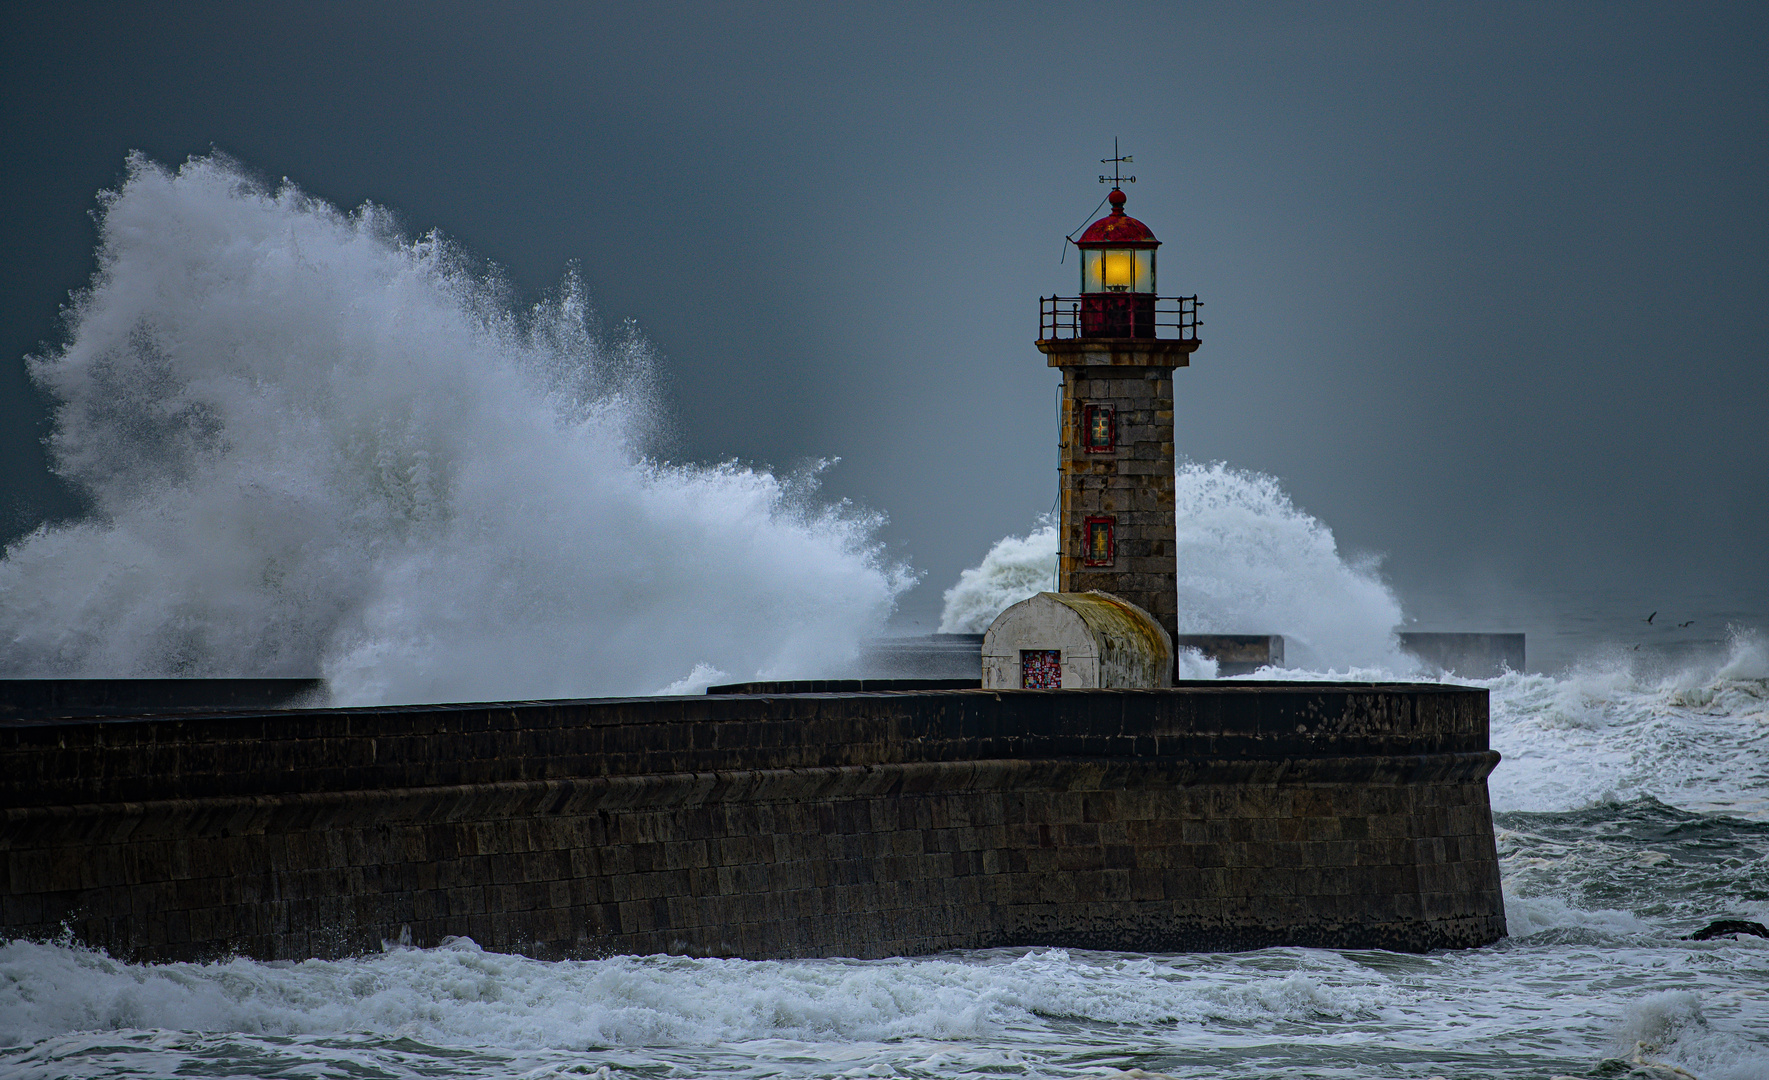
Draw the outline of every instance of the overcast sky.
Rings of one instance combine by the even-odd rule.
[[[891,547],[926,573],[908,612],[937,612],[940,592],[1004,533],[1025,531],[1055,497],[1054,374],[1034,348],[1037,297],[1077,287],[1060,243],[1104,194],[1095,179],[1116,135],[1135,161],[1128,209],[1161,237],[1161,290],[1204,297],[1204,345],[1175,382],[1180,452],[1271,473],[1352,552],[1380,553],[1404,601],[1443,622],[1449,596],[1475,619],[1538,599],[1723,597],[1743,611],[1769,608],[1769,4],[1087,5],[1083,4],[625,5],[65,5],[9,6],[0,40],[6,156],[0,186],[0,499],[7,538],[74,504],[50,482],[40,446],[46,406],[30,392],[21,357],[57,337],[57,309],[91,272],[94,193],[118,181],[131,148],[173,165],[213,147],[346,208],[369,200],[394,209],[413,232],[439,228],[537,296],[578,259],[593,299],[608,318],[635,317],[664,357],[680,458],[775,465],[839,455],[827,489],[889,514]]]

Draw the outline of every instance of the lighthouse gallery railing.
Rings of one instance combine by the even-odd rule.
[[[1197,330],[1202,324],[1197,315],[1202,303],[1195,295],[1182,297],[1153,297],[1153,319],[1151,325],[1144,316],[1136,319],[1137,329],[1146,330],[1152,325],[1152,333],[1139,333],[1131,336],[1172,340],[1197,341]],[[1092,330],[1093,320],[1088,315],[1084,297],[1040,297],[1041,308],[1039,340],[1066,339],[1101,336]],[[1121,294],[1104,294],[1115,301]]]

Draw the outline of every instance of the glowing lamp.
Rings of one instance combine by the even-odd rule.
[[[1108,248],[1082,251],[1082,280],[1081,289],[1082,293],[1155,293],[1155,252],[1152,247],[1141,249]]]

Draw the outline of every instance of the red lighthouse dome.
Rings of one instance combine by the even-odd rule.
[[[1113,209],[1109,214],[1090,225],[1076,243],[1081,249],[1114,247],[1153,248],[1160,245],[1148,226],[1123,212],[1127,197],[1121,189],[1114,188],[1107,197]]]

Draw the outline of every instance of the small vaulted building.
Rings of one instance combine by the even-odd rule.
[[[1100,591],[1080,593],[1040,593],[1008,608],[989,627],[982,646],[982,680],[984,689],[1153,688],[1173,686],[1174,655],[1171,636],[1150,614],[1132,603]]]

